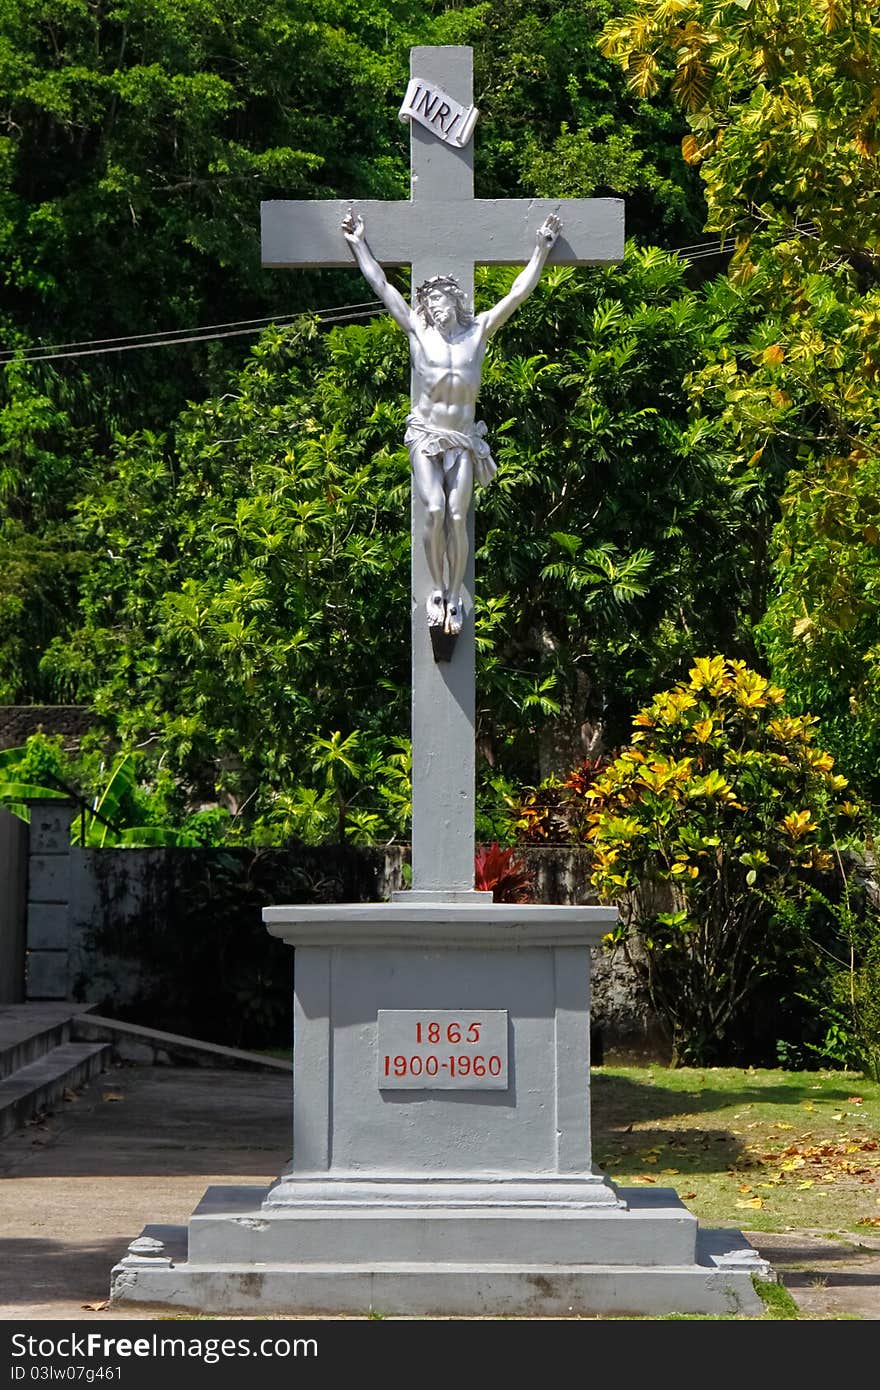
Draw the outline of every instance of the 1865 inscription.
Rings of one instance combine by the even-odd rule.
[[[378,1083],[380,1089],[506,1089],[508,1085],[507,1010],[378,1010]]]

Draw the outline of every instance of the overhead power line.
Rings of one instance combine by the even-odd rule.
[[[200,326],[192,330],[173,329],[71,342],[0,350],[0,366],[18,360],[26,362],[42,362],[79,357],[99,356],[148,348],[214,341],[233,337],[258,335],[269,325],[287,326],[306,313],[313,313],[324,323],[334,324],[372,317],[384,311],[379,299],[332,308],[295,312]],[[675,254],[690,262],[730,254],[736,245],[733,237],[719,241],[708,241],[671,249],[670,254]],[[814,224],[803,224],[796,229],[800,235],[815,236]]]
[[[200,326],[192,331],[198,334],[219,330],[243,328],[248,325],[264,325],[297,318],[302,316],[303,312],[313,312],[319,316],[369,308],[382,303],[378,299],[348,305],[310,311],[295,311],[285,314],[270,315],[254,318]],[[37,347],[24,349],[24,351],[55,352],[64,349],[83,349],[95,346],[161,338],[180,334],[181,329],[170,329],[140,334],[126,334],[115,337],[51,344],[44,344]]]
[[[118,345],[30,355],[23,358],[25,362],[41,362],[69,358],[103,355],[157,347],[198,342],[208,342],[226,338],[261,334],[270,323],[280,322],[280,326],[290,326],[276,318],[268,320],[260,326],[210,333],[195,332],[188,335],[155,339],[151,341],[137,340]],[[377,300],[377,307],[337,315],[319,314],[321,322],[330,324],[346,322],[374,316],[384,311],[384,306]],[[0,366],[15,360],[15,353],[0,355]]]

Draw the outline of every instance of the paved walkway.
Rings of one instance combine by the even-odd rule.
[[[57,1106],[53,1113],[0,1141],[0,1319],[155,1318],[154,1310],[106,1309],[110,1270],[145,1224],[184,1224],[210,1183],[269,1183],[290,1159],[290,1084],[288,1075],[179,1067],[115,1067]],[[778,1235],[753,1234],[750,1241],[772,1262],[801,1308],[803,1316],[813,1319],[880,1319],[880,1239],[868,1237],[836,1242],[797,1232]]]
[[[57,1105],[52,1114],[0,1141],[0,1319],[81,1319],[98,1310],[103,1318],[154,1318],[154,1311],[95,1309],[108,1297],[110,1270],[145,1224],[185,1224],[207,1186],[213,1183],[271,1182],[290,1159],[290,1081],[288,1075],[177,1067],[120,1067],[103,1074],[80,1093]]]

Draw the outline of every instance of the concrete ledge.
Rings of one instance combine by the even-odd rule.
[[[421,1174],[413,1177],[346,1175],[338,1173],[308,1175],[292,1171],[283,1175],[266,1192],[263,1204],[267,1209],[292,1207],[346,1210],[387,1208],[448,1209],[465,1210],[548,1208],[570,1212],[595,1207],[625,1209],[628,1205],[603,1175],[517,1174],[456,1178]],[[679,1203],[673,1189],[659,1189],[666,1202],[652,1202],[653,1206]],[[210,1189],[203,1199],[217,1205],[225,1189]],[[639,1189],[631,1205],[644,1206]],[[231,1211],[239,1199],[232,1198]]]
[[[454,945],[507,949],[523,946],[596,946],[617,921],[616,907],[543,905],[517,905],[478,901],[403,901],[401,895],[390,903],[274,906],[263,909],[262,917],[269,933],[293,946],[394,945],[425,949]]]
[[[120,1060],[149,1065],[174,1062],[189,1065],[292,1073],[292,1062],[223,1046],[89,1013],[77,1017],[73,1025],[74,1036],[82,1040],[104,1040],[112,1042],[115,1054]]]

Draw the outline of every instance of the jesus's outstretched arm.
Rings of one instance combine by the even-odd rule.
[[[343,219],[341,226],[342,233],[351,247],[361,273],[384,304],[398,325],[408,334],[412,332],[414,324],[412,311],[398,291],[389,284],[381,267],[373,255],[365,239],[365,225],[362,217],[356,217],[350,210]]]
[[[537,231],[535,249],[528,263],[515,279],[509,292],[490,309],[477,316],[478,321],[482,323],[487,337],[491,337],[507,320],[532,292],[537,285],[545,262],[561,231],[562,223],[555,214],[550,214]]]

